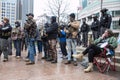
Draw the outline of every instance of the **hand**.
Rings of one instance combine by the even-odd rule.
[[[104,39],[106,35],[104,33],[101,38]]]
[[[70,25],[71,25],[71,21],[70,23],[67,24]]]

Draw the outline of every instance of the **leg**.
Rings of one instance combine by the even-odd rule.
[[[77,55],[77,53],[76,49],[77,43],[76,39],[72,39],[72,49],[73,55]],[[77,66],[76,58],[74,58],[74,66]]]
[[[88,32],[85,32],[85,47],[87,47],[88,43]]]
[[[52,63],[57,63],[57,52],[56,48],[57,40],[56,39],[52,39],[52,47],[53,59]]]
[[[11,55],[12,55],[12,39],[10,37],[8,40],[8,54]]]
[[[26,65],[36,64],[35,63],[35,58],[34,60],[35,53],[34,46],[35,48],[34,44],[34,40],[32,39],[30,39],[30,42],[28,48],[29,56],[29,60],[30,60]]]
[[[96,46],[96,47],[92,49],[93,48],[89,49],[88,54],[89,65],[85,70],[84,68],[84,72],[89,72],[93,70],[93,62],[95,55],[97,55],[101,53],[101,49],[100,48]]]
[[[71,39],[67,39],[67,49],[68,47],[67,51],[68,55],[67,54],[68,60],[68,61],[64,63],[66,64],[70,64],[71,62],[71,58],[72,50],[71,52],[72,48]]]
[[[63,54],[63,56],[67,56],[66,46],[66,42],[60,42],[60,47]]]
[[[9,61],[8,60],[8,40],[4,39],[2,39],[2,46],[1,44],[2,48],[2,51],[4,55],[4,58],[3,62]],[[5,44],[6,44],[6,45],[5,46]]]

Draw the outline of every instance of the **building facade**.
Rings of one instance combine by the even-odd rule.
[[[22,4],[21,12],[22,16],[21,14],[21,23],[23,27],[24,25],[24,23],[26,19],[26,14],[31,13],[33,13],[34,0],[21,0],[21,6]]]
[[[14,22],[17,20],[21,22],[22,26],[23,26],[26,19],[26,14],[31,13],[33,13],[34,0],[0,0],[0,21],[3,20],[4,16],[5,17],[9,18],[11,26],[14,27]]]
[[[16,19],[16,0],[0,0],[0,21],[3,20],[4,17],[7,17],[10,21],[11,26],[13,27],[14,25],[14,23]]]
[[[109,10],[108,13],[111,14],[112,18],[111,30],[112,29],[120,29],[119,23],[120,15],[120,0],[94,0],[91,4],[88,5],[79,12],[78,19],[81,20],[82,18],[86,18],[88,24],[91,24],[92,20],[92,15],[95,14],[97,14],[100,18],[100,13],[101,7],[103,8],[107,8]],[[101,1],[102,1],[102,5],[101,6]]]

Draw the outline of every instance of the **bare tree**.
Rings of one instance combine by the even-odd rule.
[[[63,22],[65,19],[65,17],[66,19],[69,12],[70,8],[69,10],[69,4],[71,3],[67,2],[70,0],[48,0],[47,3],[48,8],[45,10],[47,10],[51,13],[50,14],[57,16],[57,20],[60,25],[61,20]]]

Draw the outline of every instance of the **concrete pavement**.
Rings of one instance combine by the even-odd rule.
[[[25,65],[24,58],[25,57],[27,53],[27,52],[23,51],[25,52],[22,52],[22,56],[23,58],[19,59],[19,60],[14,57],[15,56],[10,56],[8,62],[2,62],[3,56],[1,56],[0,67],[0,80],[120,80],[120,72],[118,72],[110,71],[103,74],[101,73],[96,69],[92,72],[88,73],[84,73],[83,71],[84,67],[80,64],[77,66],[73,66],[73,64],[67,65],[65,65],[63,60],[59,57],[61,56],[59,53],[58,58],[58,63],[56,64],[52,64],[49,62],[44,61],[46,60],[39,60],[39,62],[36,58],[36,64],[34,65]]]

